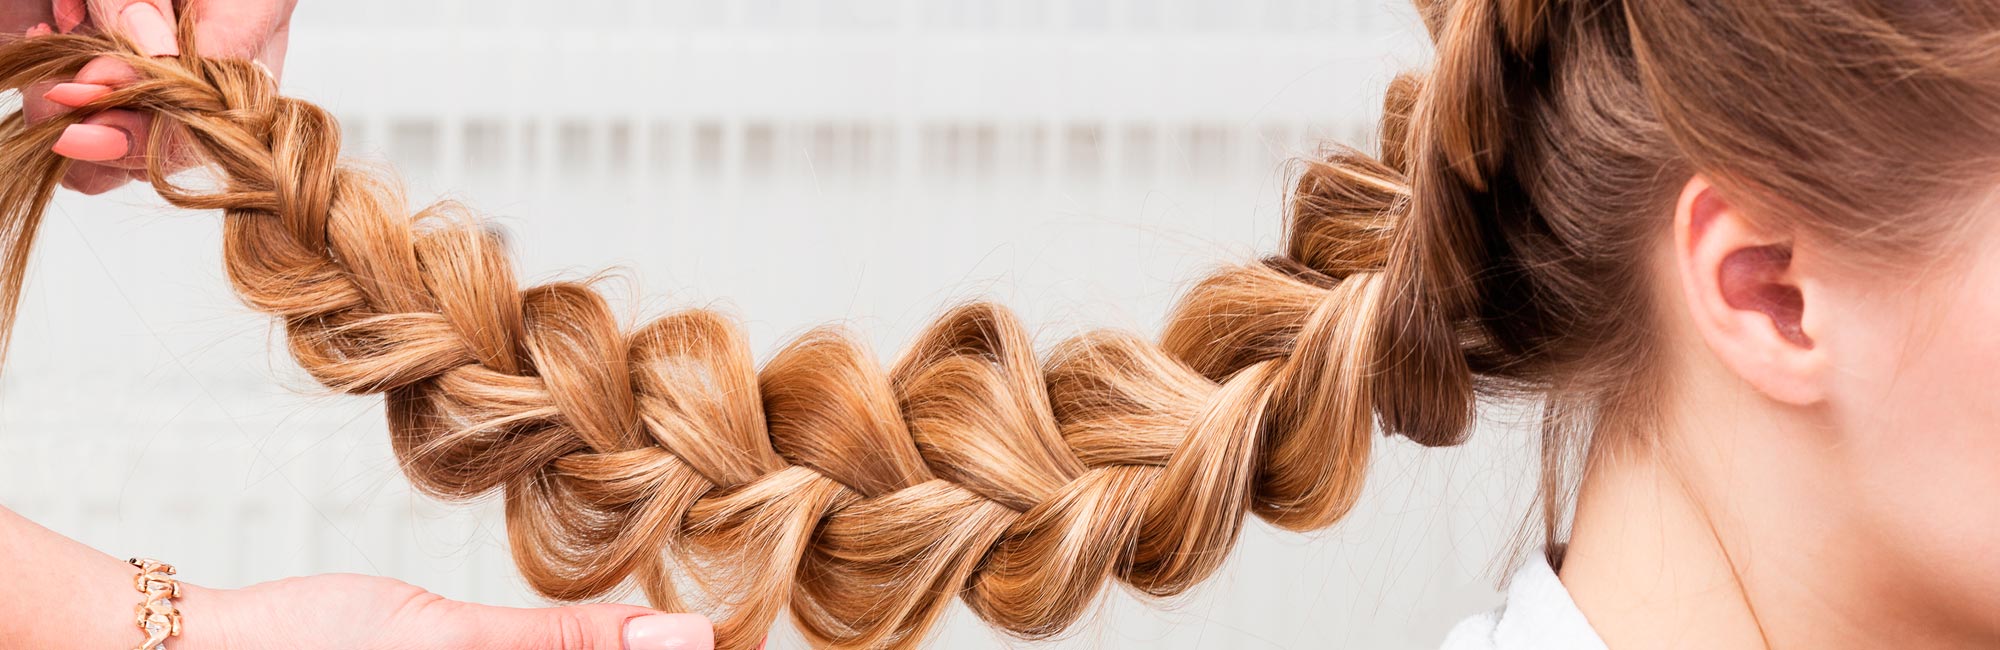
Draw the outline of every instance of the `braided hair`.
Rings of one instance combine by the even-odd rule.
[[[503,493],[514,560],[532,587],[552,599],[594,599],[635,583],[657,607],[714,613],[719,648],[753,648],[783,609],[815,646],[904,647],[918,644],[954,598],[992,625],[1030,639],[1060,634],[1084,613],[1109,578],[1154,597],[1183,593],[1220,567],[1250,514],[1292,531],[1324,528],[1341,520],[1361,492],[1375,426],[1429,446],[1461,442],[1480,396],[1526,394],[1546,400],[1545,454],[1644,396],[1648,306],[1640,261],[1671,194],[1698,168],[1781,205],[1825,207],[1818,223],[1855,227],[1874,204],[1800,199],[1833,182],[1923,190],[1899,176],[1855,166],[1756,176],[1746,157],[1769,157],[1800,129],[1824,134],[1860,130],[1868,117],[1792,104],[1786,128],[1735,117],[1698,87],[1751,62],[1810,78],[1822,98],[1893,78],[1920,88],[1881,110],[1913,110],[1910,101],[1952,106],[2000,95],[1965,51],[1964,29],[1993,29],[1994,10],[1967,5],[1959,21],[1901,20],[1860,1],[1795,8],[1564,0],[1418,1],[1439,53],[1431,71],[1398,76],[1386,96],[1379,156],[1337,147],[1300,165],[1281,254],[1212,272],[1184,294],[1157,340],[1112,330],[1084,334],[1038,354],[1021,322],[1002,306],[977,301],[948,309],[885,368],[849,332],[826,326],[797,337],[758,368],[739,325],[711,310],[682,310],[626,331],[600,295],[576,281],[519,287],[497,234],[465,208],[444,202],[410,214],[389,176],[340,161],[337,121],[312,103],[284,96],[248,61],[147,57],[116,36],[45,35],[0,45],[0,81],[10,88],[72,74],[95,56],[118,57],[140,77],[74,113],[31,125],[16,114],[0,126],[0,242],[0,323],[10,323],[32,235],[66,163],[46,150],[63,128],[91,110],[123,105],[157,114],[153,143],[181,143],[216,172],[209,186],[180,186],[155,163],[151,186],[175,207],[223,212],[227,275],[244,303],[281,321],[292,357],[321,384],[346,393],[383,395],[400,467],[423,492],[451,500]],[[1819,149],[1933,171],[1964,160],[1918,160],[1910,141],[1944,136],[1913,125],[1894,137],[1850,137]],[[1835,68],[1771,48],[1874,49]],[[1725,143],[1691,137],[1696,122],[1735,119],[1746,126]],[[2000,124],[1966,118],[1949,136],[2000,135]],[[1788,10],[1827,20],[1767,25]],[[1558,490],[1545,488],[1544,513],[1556,520]],[[1758,39],[1714,24],[1764,28]],[[1713,58],[1706,77],[1680,71]],[[1717,54],[1700,37],[1740,46]]]

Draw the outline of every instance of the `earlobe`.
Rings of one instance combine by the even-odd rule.
[[[1809,297],[1793,259],[1795,241],[1785,234],[1771,232],[1750,221],[1704,177],[1691,178],[1675,207],[1674,255],[1683,292],[1695,329],[1722,364],[1770,398],[1795,405],[1811,404],[1822,399],[1821,372],[1824,353],[1815,347],[1806,314]]]

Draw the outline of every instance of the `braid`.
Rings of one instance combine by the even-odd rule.
[[[1155,597],[1181,593],[1216,571],[1249,512],[1293,530],[1327,527],[1358,498],[1371,435],[1369,367],[1394,208],[1409,194],[1394,169],[1344,151],[1309,166],[1301,180],[1285,257],[1216,272],[1176,308],[1160,345],[1114,331],[1078,336],[1038,359],[1026,327],[1001,306],[972,302],[947,311],[885,370],[850,335],[831,327],[807,332],[758,370],[738,325],[708,310],[682,311],[623,332],[605,300],[584,285],[565,281],[518,290],[498,236],[453,204],[439,204],[407,217],[394,184],[371,171],[337,163],[337,124],[320,107],[276,94],[266,79],[242,61],[138,58],[124,44],[68,35],[17,41],[0,51],[0,77],[12,84],[65,72],[106,51],[131,63],[144,79],[102,100],[157,111],[159,124],[221,171],[213,188],[188,189],[154,173],[154,188],[174,206],[223,211],[227,275],[245,303],[282,321],[291,355],[318,381],[338,391],[385,396],[394,450],[414,485],[447,500],[503,492],[515,563],[538,592],[563,601],[601,597],[635,581],[657,607],[717,613],[719,647],[753,648],[783,608],[816,646],[874,647],[914,645],[956,595],[984,620],[1022,637],[1049,637],[1072,625],[1111,576]],[[41,161],[58,125],[26,128],[16,119],[8,135],[8,158]]]
[[[1456,440],[1472,387],[1452,325],[1463,305],[1424,310],[1477,260],[1439,258],[1436,247],[1454,245],[1481,180],[1497,166],[1498,116],[1445,115],[1477,61],[1395,81],[1386,105],[1382,159],[1340,149],[1305,164],[1292,199],[1284,255],[1219,270],[1197,284],[1174,309],[1158,343],[1108,330],[1066,340],[1039,359],[1026,328],[1002,306],[971,302],[946,311],[885,370],[851,334],[827,326],[798,337],[759,370],[738,325],[710,310],[683,310],[624,332],[604,298],[575,281],[518,288],[499,236],[459,206],[443,202],[408,216],[395,184],[382,174],[337,161],[338,125],[322,108],[277,94],[267,79],[243,61],[140,58],[125,42],[61,35],[16,41],[0,49],[0,79],[12,86],[73,71],[95,55],[119,56],[142,76],[86,109],[123,104],[158,113],[156,142],[183,142],[220,172],[212,188],[180,187],[153,169],[153,188],[176,207],[224,212],[225,266],[245,304],[281,320],[292,357],[319,382],[340,392],[383,395],[400,466],[420,490],[450,500],[503,492],[514,561],[537,592],[562,601],[603,597],[635,583],[656,607],[715,613],[719,648],[753,648],[783,608],[815,646],[888,647],[916,645],[955,596],[987,622],[1024,638],[1052,637],[1075,623],[1111,576],[1152,597],[1183,593],[1219,568],[1250,513],[1289,530],[1321,529],[1341,519],[1359,497],[1377,409],[1391,428],[1431,444]],[[44,171],[5,183],[11,223],[40,213],[61,163],[45,150],[69,116],[31,128],[11,120],[0,157]],[[1430,422],[1411,420],[1412,395],[1449,394]],[[1486,20],[1473,3],[1454,8],[1453,24]],[[1418,349],[1415,361],[1385,354]],[[1434,328],[1412,340],[1413,323]]]

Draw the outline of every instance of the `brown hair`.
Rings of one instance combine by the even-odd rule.
[[[124,105],[159,114],[153,142],[181,141],[220,172],[212,187],[183,188],[153,168],[152,186],[176,207],[223,210],[228,277],[247,304],[282,320],[293,357],[329,388],[385,395],[395,449],[416,486],[447,499],[504,491],[514,555],[529,584],[554,599],[592,599],[635,581],[658,607],[717,611],[721,648],[752,648],[783,607],[816,645],[869,647],[914,645],[954,596],[991,624],[1025,637],[1053,636],[1078,619],[1109,576],[1153,596],[1181,593],[1219,567],[1249,512],[1290,530],[1336,523],[1359,495],[1374,424],[1429,446],[1460,441],[1479,395],[1532,395],[1546,400],[1547,514],[1554,521],[1563,451],[1605,418],[1645,409],[1651,346],[1643,251],[1665,231],[1671,197],[1697,171],[1761,216],[1856,250],[1909,251],[1941,240],[1943,211],[1993,179],[2000,124],[2000,8],[1985,0],[1822,1],[1810,3],[1469,1],[1418,3],[1439,52],[1432,71],[1398,77],[1389,89],[1379,158],[1340,148],[1301,167],[1282,255],[1214,272],[1183,297],[1157,344],[1118,331],[1082,335],[1038,358],[1022,325],[1001,306],[973,302],[947,311],[885,371],[852,337],[834,327],[810,331],[757,370],[739,327],[709,310],[682,311],[623,332],[604,300],[581,283],[559,282],[518,290],[497,235],[450,203],[406,216],[402,197],[385,177],[337,161],[337,124],[317,106],[281,95],[245,61],[142,58],[124,41],[64,34],[17,40],[0,49],[0,80],[12,87],[67,75],[101,54],[130,62],[142,76],[85,109]],[[35,224],[66,164],[47,149],[74,114],[35,125],[9,118],[0,162],[15,171],[0,185],[0,320],[9,321]]]

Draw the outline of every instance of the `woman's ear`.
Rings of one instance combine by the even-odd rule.
[[[1704,177],[1696,176],[1688,182],[1676,204],[1674,220],[1674,255],[1680,281],[1696,331],[1726,367],[1773,400],[1803,407],[1824,398],[1825,353],[1815,347],[1811,325],[1818,322],[1805,316],[1812,307],[1811,292],[1793,258],[1794,239],[1787,234],[1771,232],[1750,221]]]

